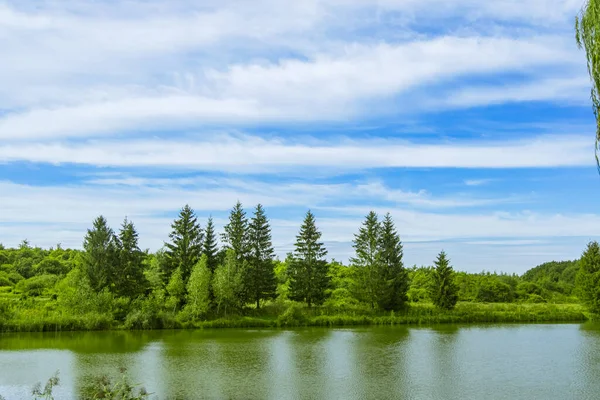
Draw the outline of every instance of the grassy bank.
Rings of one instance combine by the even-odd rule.
[[[121,322],[115,320],[108,314],[92,313],[80,316],[72,316],[52,310],[25,310],[0,319],[0,332],[26,332],[126,329],[195,329],[263,327],[267,328],[284,327],[319,326],[323,327],[369,325],[416,325],[460,323],[528,323],[567,322],[582,322],[588,319],[584,307],[578,304],[564,304],[482,303],[460,302],[453,311],[442,311],[426,303],[413,303],[406,310],[399,312],[376,313],[363,309],[341,310],[322,308],[309,309],[296,304],[272,304],[260,310],[252,310],[249,316],[231,315],[225,318],[202,320],[190,320],[171,313],[163,313],[149,317],[141,317],[133,323],[129,321]]]

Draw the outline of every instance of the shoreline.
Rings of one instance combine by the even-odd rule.
[[[79,316],[49,315],[32,319],[12,319],[0,322],[0,333],[38,332],[123,331],[183,329],[274,328],[370,326],[391,326],[398,325],[415,326],[453,324],[520,323],[530,324],[541,323],[582,323],[592,320],[581,304],[515,303],[477,303],[461,302],[453,311],[444,311],[433,308],[430,304],[414,303],[406,310],[397,312],[377,313],[370,313],[363,310],[341,310],[309,309],[294,304],[281,313],[268,315],[274,310],[267,307],[260,310],[265,315],[233,315],[229,317],[206,320],[182,321],[175,315],[166,315],[143,325],[127,326],[122,322],[114,320],[105,314],[92,314]]]

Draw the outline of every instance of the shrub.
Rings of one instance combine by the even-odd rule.
[[[293,326],[304,325],[306,322],[306,318],[303,312],[303,308],[300,304],[296,303],[292,303],[277,319],[277,324],[280,326]]]
[[[43,294],[48,290],[54,287],[58,279],[58,277],[54,275],[40,275],[21,281],[16,285],[16,289],[20,292],[28,296],[39,296]]]

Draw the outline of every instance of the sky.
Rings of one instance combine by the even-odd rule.
[[[594,121],[584,52],[576,47],[573,24],[583,0],[309,0],[297,1],[83,0],[72,2],[45,0],[0,0],[0,243],[15,247],[25,238],[33,245],[81,248],[84,235],[97,215],[104,215],[116,231],[126,216],[138,227],[141,247],[156,251],[168,237],[171,223],[185,203],[195,209],[202,227],[211,215],[220,231],[235,201],[241,201],[250,217],[256,204],[262,203],[270,219],[276,253],[282,258],[291,250],[306,210],[314,212],[330,257],[346,262],[353,254],[352,240],[369,210],[392,215],[404,245],[405,264],[431,265],[438,251],[445,250],[456,270],[520,273],[542,262],[578,258],[590,240],[598,240],[600,180],[594,157]]]

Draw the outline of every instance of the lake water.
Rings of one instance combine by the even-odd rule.
[[[540,399],[600,399],[600,326],[591,324],[541,324],[537,325],[513,325],[359,328],[343,329],[239,330],[121,332],[37,333],[0,335],[0,392],[7,400],[29,398],[30,388],[38,381],[44,383],[56,370],[60,371],[61,385],[54,391],[57,399],[72,399],[84,376],[118,372],[118,367],[125,365],[134,381],[142,383],[156,398],[207,399]]]

